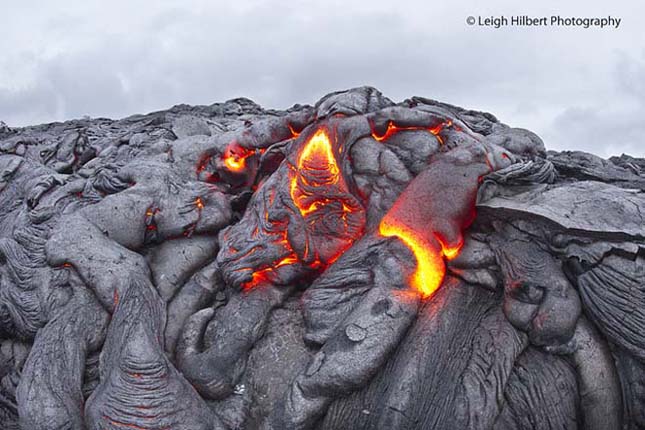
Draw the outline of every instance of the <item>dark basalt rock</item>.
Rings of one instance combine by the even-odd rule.
[[[476,430],[544,429],[645,430],[645,160],[624,155],[607,160],[577,151],[547,152],[541,139],[530,131],[507,126],[492,115],[415,96],[397,104],[369,86],[329,94],[313,105],[296,105],[286,110],[267,110],[244,97],[208,106],[177,105],[168,110],[121,119],[91,118],[19,128],[0,123],[0,427],[4,429],[274,429],[467,429]]]

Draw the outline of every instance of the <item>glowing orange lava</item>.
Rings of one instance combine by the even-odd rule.
[[[245,169],[246,165],[246,159],[254,154],[254,151],[250,150],[239,145],[234,142],[234,143],[228,145],[224,153],[223,160],[224,164],[229,171],[234,172],[241,172]]]
[[[458,244],[460,245],[451,248],[449,247],[445,247],[442,243],[442,250],[443,254],[448,260],[452,260],[458,256],[463,246],[463,242],[462,242]]]
[[[412,277],[411,281],[412,287],[421,293],[423,297],[429,297],[438,289],[442,282],[446,272],[444,258],[445,257],[450,260],[456,257],[459,253],[463,244],[461,242],[456,246],[452,247],[448,247],[440,240],[438,235],[434,234],[440,246],[438,247],[424,239],[422,234],[390,217],[384,217],[379,226],[379,233],[385,237],[398,237],[413,253],[417,262],[417,267]]]
[[[202,210],[204,209],[204,205],[203,200],[199,197],[197,197],[194,203],[196,207],[200,210]]]
[[[288,127],[292,135],[292,138],[297,138],[300,134],[300,132],[296,131],[294,127],[290,124],[287,124]]]
[[[321,127],[305,141],[293,165],[289,165],[289,189],[291,199],[306,223],[308,229],[326,217],[338,217],[342,222],[334,225],[341,225],[337,234],[347,234],[358,222],[352,216],[362,208],[341,196],[348,193],[347,188],[334,153],[334,146],[326,128]],[[264,211],[266,225],[271,225],[281,232],[273,241],[287,251],[287,255],[268,267],[262,267],[254,270],[251,280],[242,285],[243,289],[248,290],[264,283],[271,283],[275,278],[275,270],[283,266],[302,263],[311,269],[317,270],[335,261],[352,243],[351,239],[338,239],[336,233],[331,241],[336,241],[333,246],[329,244],[323,254],[319,254],[319,248],[309,249],[309,243],[305,243],[303,256],[295,253],[288,238],[288,230],[286,225],[278,226],[275,221],[269,219],[269,211]],[[269,193],[269,203],[273,204],[275,197],[275,191]],[[254,235],[259,234],[256,229]]]
[[[246,283],[242,284],[242,288],[244,291],[248,291],[264,283],[271,283],[271,279],[270,275],[275,269],[283,266],[297,263],[298,259],[294,252],[278,261],[273,267],[268,267],[255,271],[252,275],[252,279]]]
[[[440,133],[444,128],[452,126],[452,120],[447,120],[434,127],[426,128],[428,127],[410,126],[398,126],[393,123],[393,121],[389,121],[386,131],[383,135],[379,135],[372,129],[372,137],[376,140],[380,142],[385,141],[398,132],[403,131],[425,130],[436,136],[440,143],[443,144],[443,141],[440,135]]]
[[[320,128],[310,139],[304,147],[298,158],[297,165],[297,170],[291,179],[290,188],[290,194],[293,201],[303,216],[315,211],[328,202],[324,199],[319,199],[303,191],[303,185],[317,187],[328,185],[333,185],[339,182],[340,171],[333,153],[332,146],[328,135],[324,128]]]

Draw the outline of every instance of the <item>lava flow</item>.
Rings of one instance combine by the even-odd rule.
[[[364,210],[356,198],[350,193],[336,157],[340,151],[337,140],[329,135],[329,131],[325,127],[321,127],[305,140],[286,170],[289,187],[289,196],[294,205],[289,210],[297,216],[279,221],[272,214],[281,212],[279,200],[275,198],[275,190],[270,191],[262,212],[265,221],[262,229],[266,235],[260,234],[258,229],[253,230],[258,239],[272,237],[271,242],[286,252],[286,256],[280,259],[255,268],[251,280],[242,286],[248,289],[263,283],[279,280],[281,275],[280,267],[299,263],[308,270],[320,270],[332,263],[362,234],[365,222]],[[290,223],[302,224],[301,228],[294,228]]]
[[[252,156],[263,153],[265,149],[249,149],[242,146],[233,140],[225,149],[221,157],[222,164],[227,171],[234,174],[241,174],[246,172],[248,167],[247,160]],[[219,177],[218,173],[212,173],[207,171],[208,167],[212,160],[212,156],[208,154],[203,154],[197,162],[195,170],[198,177],[204,176],[205,181],[213,183],[219,182]]]
[[[385,237],[397,236],[411,250],[415,257],[417,262],[417,267],[411,280],[412,287],[421,293],[423,297],[429,297],[438,289],[442,282],[445,275],[445,267],[444,258],[451,259],[455,258],[459,253],[462,246],[461,241],[456,245],[451,247],[447,246],[435,235],[439,246],[424,239],[423,236],[413,229],[399,222],[392,217],[385,216],[379,226],[379,233]]]
[[[297,166],[297,171],[292,175],[290,187],[290,194],[292,199],[299,210],[302,216],[304,216],[318,209],[329,202],[327,198],[310,193],[305,187],[309,186],[315,188],[337,184],[339,180],[339,169],[333,153],[331,143],[327,134],[322,127],[314,135],[303,149],[298,159]]]
[[[315,260],[327,264],[333,263],[351,244],[352,240],[361,234],[365,221],[364,209],[350,193],[337,161],[334,150],[342,151],[337,141],[330,137],[326,129],[322,126],[313,135],[302,149],[298,157],[295,168],[290,170],[290,197],[306,222],[307,232],[312,236],[315,244]]]
[[[379,234],[384,237],[397,237],[411,250],[417,260],[416,269],[409,283],[426,298],[432,295],[441,285],[446,271],[444,258],[450,260],[458,256],[463,245],[463,232],[474,220],[478,178],[489,169],[485,161],[473,160],[472,164],[455,163],[451,158],[442,158],[437,160],[426,170],[420,173],[406,188],[383,218],[379,226]]]
[[[384,141],[388,139],[395,134],[402,131],[414,131],[423,130],[427,131],[435,136],[440,143],[443,144],[443,138],[439,135],[443,129],[447,127],[451,127],[453,124],[451,120],[447,120],[433,127],[409,126],[399,126],[395,125],[393,121],[389,121],[385,133],[381,135],[379,135],[372,125],[372,137],[376,140],[380,142]]]
[[[254,155],[255,151],[245,148],[235,143],[231,143],[233,144],[228,145],[223,155],[223,160],[224,164],[229,171],[234,172],[241,172],[245,170],[246,164],[246,159],[253,155]]]

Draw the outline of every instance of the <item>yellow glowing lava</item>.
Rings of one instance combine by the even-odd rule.
[[[324,128],[320,128],[309,140],[304,147],[298,158],[297,165],[297,170],[290,180],[290,194],[293,201],[303,216],[318,209],[326,203],[325,199],[315,200],[307,205],[308,194],[302,192],[298,182],[300,181],[304,184],[315,187],[337,184],[340,176],[340,171],[333,153],[332,146],[328,135]]]
[[[417,262],[417,267],[411,279],[411,286],[421,293],[426,298],[432,295],[440,286],[443,281],[446,270],[444,258],[451,260],[458,256],[463,245],[463,241],[460,241],[457,245],[450,247],[443,242],[437,234],[434,234],[439,246],[429,243],[418,232],[402,223],[398,223],[396,218],[385,216],[379,226],[379,233],[385,237],[398,237],[413,253]]]
[[[395,236],[402,240],[407,247],[412,251],[417,261],[417,268],[411,279],[412,287],[419,291],[424,297],[428,297],[434,293],[440,286],[445,274],[445,266],[441,249],[436,249],[419,237],[415,231],[403,225],[397,224],[396,220],[384,218],[379,227],[379,232],[382,236],[387,237]]]
[[[399,126],[395,125],[393,121],[389,121],[385,132],[383,135],[379,135],[372,129],[372,137],[376,140],[380,142],[385,141],[395,134],[401,131],[406,131],[425,130],[436,136],[440,143],[443,144],[443,140],[440,135],[443,129],[447,127],[451,127],[453,124],[451,120],[447,120],[433,127],[405,126]]]
[[[242,172],[246,167],[246,159],[254,154],[254,151],[248,149],[241,146],[234,142],[228,145],[224,153],[223,160],[224,164],[229,171],[234,172]]]
[[[298,159],[298,168],[308,170],[323,170],[327,173],[329,183],[337,183],[339,175],[339,169],[332,149],[332,145],[328,136],[324,128],[320,128],[311,138],[304,147]]]

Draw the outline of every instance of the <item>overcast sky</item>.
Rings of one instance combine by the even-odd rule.
[[[645,157],[645,2],[638,0],[588,1],[534,1],[500,0],[476,1],[392,0],[334,1],[186,0],[36,1],[4,1],[0,23],[0,119],[13,127],[86,116],[120,117],[167,108],[178,103],[207,104],[245,95],[265,107],[285,108],[297,103],[312,103],[328,92],[360,85],[373,85],[396,102],[416,94],[492,113],[509,125],[531,129],[541,135],[549,149],[579,149],[605,156],[624,153]],[[623,19],[619,29],[545,28],[483,28],[465,25],[466,16],[514,15],[611,16]]]

